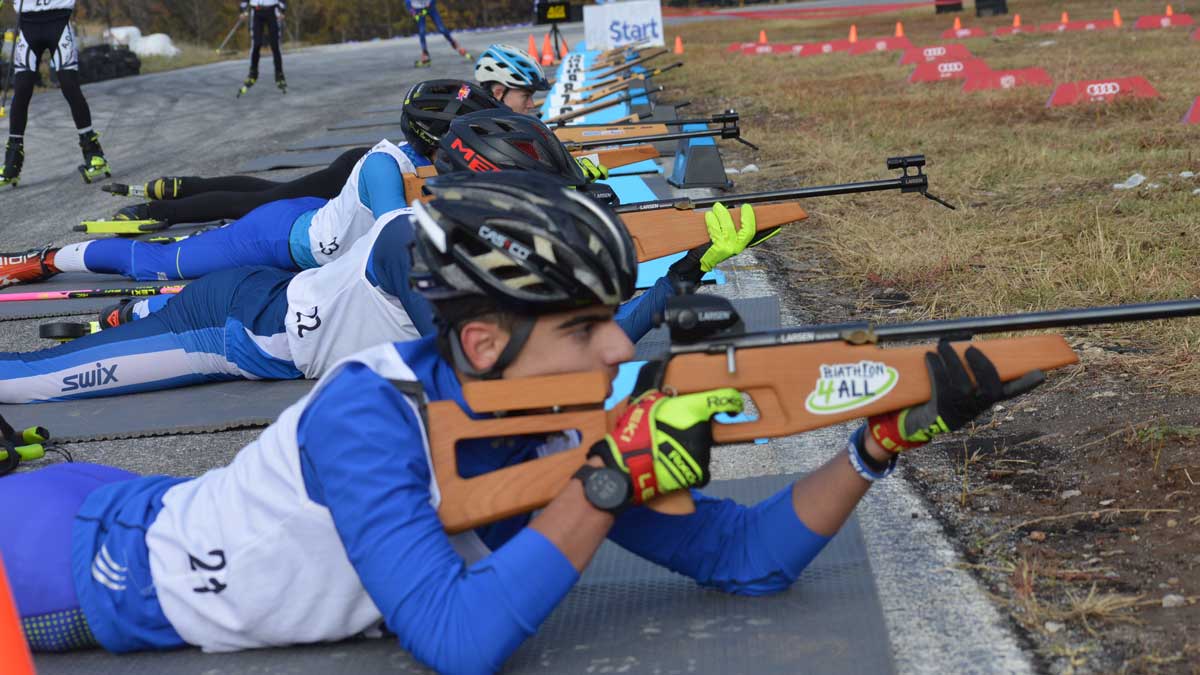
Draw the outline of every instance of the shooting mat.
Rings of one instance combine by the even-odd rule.
[[[257,172],[298,168],[325,167],[339,157],[345,151],[340,149],[329,149],[306,152],[288,152],[256,158],[244,163],[238,168],[238,172]]]
[[[607,542],[576,586],[536,634],[513,655],[504,671],[510,673],[611,673],[832,674],[893,672],[887,632],[859,524],[853,516],[789,591],[768,597],[741,597],[699,588],[693,581],[638,558]],[[40,675],[217,675],[241,673],[304,675],[336,673],[431,672],[417,665],[391,638],[289,648],[207,655],[195,650],[115,656],[98,650],[68,654],[40,654],[35,662]],[[771,495],[798,478],[792,474],[713,482],[704,492],[752,504]]]
[[[287,147],[287,151],[305,151],[339,147],[357,146],[371,147],[383,139],[387,139],[398,142],[403,140],[402,130],[397,127],[394,128],[382,128],[376,131],[336,134],[330,134],[313,139],[304,141]]]

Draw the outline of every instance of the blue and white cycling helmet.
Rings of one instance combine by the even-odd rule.
[[[483,52],[476,64],[475,75],[480,84],[497,83],[507,88],[515,88],[538,91],[544,91],[551,88],[538,62],[517,48],[502,44],[493,44]]]

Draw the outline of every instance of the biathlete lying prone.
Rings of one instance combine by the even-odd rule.
[[[973,378],[947,345],[927,356],[933,397],[924,405],[872,418],[821,468],[756,505],[744,506],[698,493],[709,480],[712,415],[741,410],[742,396],[732,388],[679,396],[644,390],[604,441],[597,442],[580,471],[545,509],[449,537],[442,528],[421,408],[427,401],[450,400],[467,410],[462,384],[480,378],[511,378],[599,370],[610,373],[633,356],[632,342],[613,316],[633,292],[636,270],[633,244],[618,218],[604,206],[531,174],[506,172],[461,178],[415,209],[414,285],[433,306],[440,330],[418,340],[377,345],[341,362],[226,466],[197,478],[143,477],[105,466],[65,463],[0,479],[0,510],[22,516],[0,519],[0,542],[27,637],[34,650],[57,651],[98,645],[113,652],[168,649],[191,645],[217,652],[345,639],[384,626],[420,661],[441,672],[496,672],[567,595],[605,538],[706,588],[744,595],[767,595],[787,589],[840,528],[874,481],[892,472],[898,455],[884,448],[907,449],[960,427],[1008,396],[986,356],[967,351]],[[571,439],[561,435],[460,441],[457,448],[458,471],[468,478],[571,446]],[[687,516],[665,516],[626,500],[610,503],[583,485],[602,474],[629,493],[653,476],[660,494],[692,489],[696,510]],[[641,444],[618,440],[631,426]]]

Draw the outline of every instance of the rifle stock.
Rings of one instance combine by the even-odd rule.
[[[661,209],[657,211],[647,211],[627,213],[620,215],[634,242],[640,262],[692,249],[709,241],[702,210]],[[795,202],[784,202],[755,206],[756,230],[761,232],[806,219],[808,214]],[[740,209],[731,209],[730,213],[737,227],[741,227]]]
[[[592,150],[587,149],[572,151],[572,156],[577,158],[586,157],[608,168],[616,168],[642,161],[658,158],[660,154],[655,146],[650,144],[644,144],[624,147]]]
[[[430,402],[428,410],[431,455],[441,500],[437,511],[447,532],[459,532],[548,505],[586,458],[587,449],[604,437],[622,406],[611,412],[602,409],[608,386],[603,374],[592,372],[532,378],[528,381],[473,382],[463,386],[466,399],[475,412],[524,411],[586,405],[588,410],[508,416],[473,421],[451,401]],[[735,443],[761,438],[786,436],[927,402],[931,389],[923,358],[930,346],[883,349],[878,346],[823,342],[811,344],[789,344],[716,353],[690,353],[673,356],[667,364],[662,384],[682,394],[729,386],[749,394],[758,417],[754,422],[712,425],[716,443]],[[457,440],[555,432],[576,429],[583,439],[577,448],[467,479],[458,475],[455,448]],[[1060,335],[1039,335],[954,343],[960,355],[973,344],[993,361],[1003,381],[1013,381],[1033,369],[1049,370],[1076,363],[1078,358]],[[878,388],[867,404],[828,411],[809,405],[809,398],[818,395],[823,368],[836,364],[860,364],[866,360],[894,370],[888,389]],[[672,513],[688,512],[690,497],[683,493],[666,503],[663,498],[649,505]],[[846,381],[846,386],[868,388],[871,383]]]
[[[591,127],[560,127],[554,130],[555,136],[562,142],[584,142],[597,140],[618,141],[624,138],[651,135],[661,135],[669,132],[666,124],[640,124],[619,126]]]
[[[596,72],[604,68],[610,68],[606,73],[595,75],[594,79],[603,80],[640,65],[660,56],[667,54],[669,50],[662,48],[658,48],[648,52],[640,52],[637,58],[612,66],[607,64],[593,65],[588,72]]]
[[[423,188],[425,181],[429,178],[437,175],[436,169],[431,166],[417,167],[415,174],[411,173],[402,173],[403,184],[406,196],[410,199],[417,198],[424,200],[429,198],[423,194]]]

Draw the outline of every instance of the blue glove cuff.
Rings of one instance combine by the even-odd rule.
[[[869,456],[865,448],[865,438],[867,427],[865,423],[852,433],[849,439],[847,450],[849,461],[856,473],[869,482],[873,482],[891,475],[895,469],[899,455],[894,455],[882,470],[877,470],[878,462]]]

